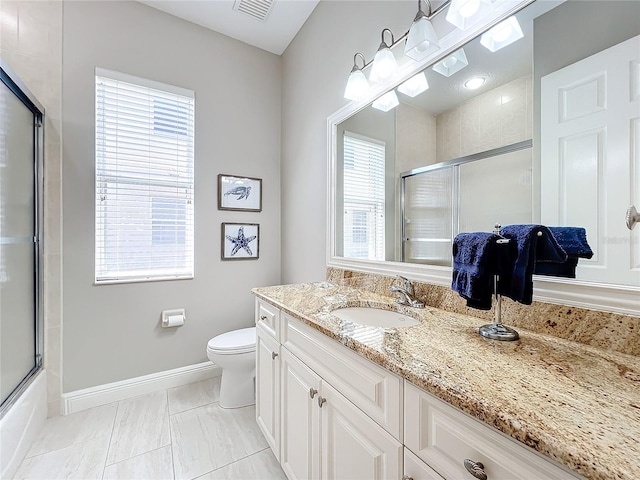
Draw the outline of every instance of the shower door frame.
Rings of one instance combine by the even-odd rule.
[[[0,406],[0,419],[6,414],[43,368],[44,362],[44,338],[43,283],[41,266],[43,265],[42,250],[43,222],[43,194],[44,134],[44,120],[45,110],[43,106],[9,66],[0,57],[0,80],[24,105],[33,115],[33,136],[34,156],[33,160],[34,224],[34,282],[35,322],[34,337],[35,355],[33,367]]]

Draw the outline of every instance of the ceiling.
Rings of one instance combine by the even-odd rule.
[[[319,0],[137,0],[142,3],[175,16],[254,46],[275,54],[281,55],[318,4]]]

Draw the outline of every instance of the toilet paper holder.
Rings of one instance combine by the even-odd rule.
[[[173,309],[171,310],[163,310],[161,314],[161,323],[162,327],[166,328],[182,326],[186,320],[185,309]]]

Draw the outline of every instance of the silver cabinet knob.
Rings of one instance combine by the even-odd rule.
[[[276,357],[278,357],[279,354],[275,352],[272,352],[272,357],[273,361]]]
[[[476,462],[469,459],[464,459],[464,465],[465,469],[474,477],[480,480],[487,480],[487,475],[484,470],[484,465],[480,462]]]
[[[261,315],[260,318],[262,321],[266,321],[267,320],[267,316],[263,315]]]
[[[412,477],[408,475],[404,475],[402,478],[402,480],[413,480],[413,477]]]
[[[320,396],[318,396],[318,404],[321,409],[323,405],[326,401],[326,399]]]
[[[640,215],[634,205],[632,205],[627,209],[626,214],[626,225],[629,230],[632,230],[636,223],[640,222]]]
[[[312,387],[309,390],[309,394],[311,399],[313,399],[318,392],[317,390]]]

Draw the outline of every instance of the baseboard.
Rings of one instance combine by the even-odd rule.
[[[210,362],[204,362],[199,364],[192,365],[120,381],[65,393],[62,395],[63,405],[63,416],[90,408],[107,404],[146,394],[195,382],[222,375],[222,369]]]

